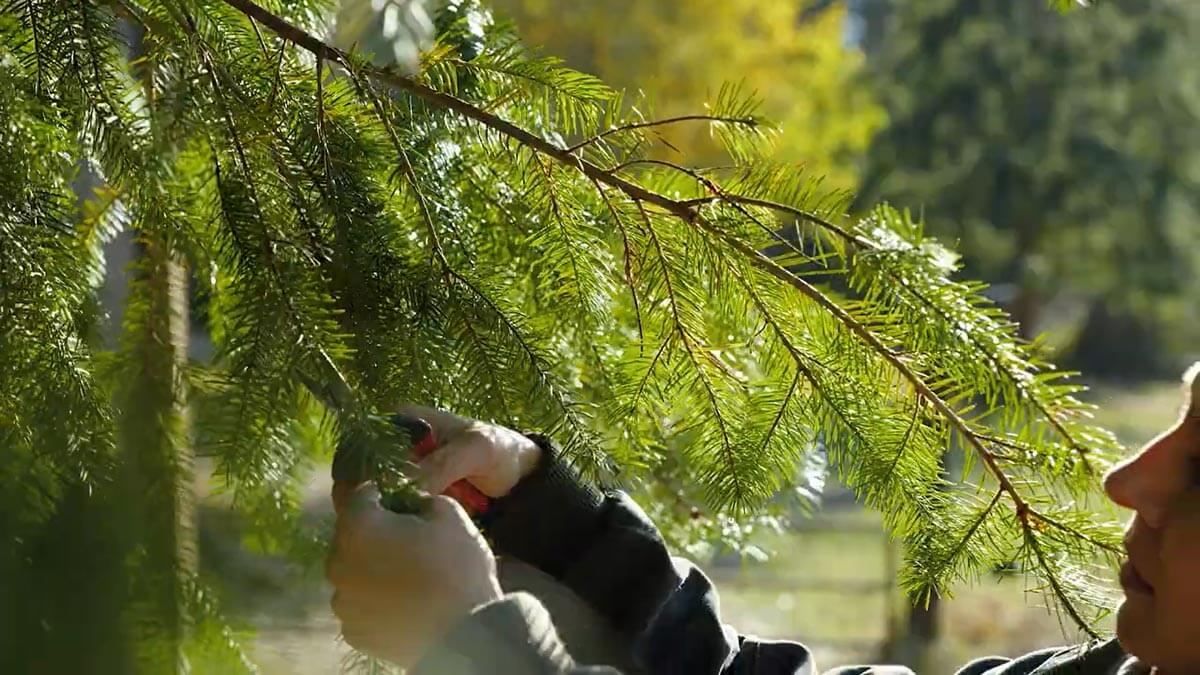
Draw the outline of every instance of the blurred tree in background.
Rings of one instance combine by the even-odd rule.
[[[761,112],[778,125],[783,135],[771,154],[774,161],[801,163],[830,188],[851,189],[856,185],[856,163],[884,118],[869,89],[857,82],[863,59],[859,51],[846,45],[846,8],[838,4],[806,17],[807,0],[764,2],[752,0],[610,0],[602,3],[579,0],[498,0],[493,3],[500,15],[512,17],[523,39],[583,71],[594,73],[617,88],[647,93],[656,118],[665,118],[692,113],[725,83],[736,82],[761,100]],[[721,161],[720,147],[706,128],[693,126],[662,131],[680,153],[660,148],[659,155],[669,159],[684,156],[696,166]]]
[[[871,45],[874,88],[888,112],[889,125],[871,144],[859,203],[885,198],[924,214],[937,236],[956,243],[972,274],[992,282],[1028,336],[1048,326],[1043,310],[1053,302],[1083,302],[1089,307],[1073,346],[1073,361],[1095,375],[1150,375],[1179,358],[1183,334],[1195,339],[1200,229],[1200,70],[1195,67],[1194,45],[1200,34],[1200,5],[1190,0],[1112,1],[1063,18],[1040,0],[897,0],[873,16],[885,26],[869,32],[883,43]]]

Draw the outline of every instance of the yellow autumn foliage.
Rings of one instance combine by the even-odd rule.
[[[737,83],[762,100],[761,112],[782,129],[774,160],[804,164],[812,174],[825,176],[828,186],[851,190],[855,185],[856,161],[886,117],[857,78],[863,61],[862,53],[846,43],[846,11],[838,5],[804,22],[799,19],[806,2],[799,0],[608,0],[601,2],[573,0],[492,0],[498,16],[514,19],[525,43],[565,59],[572,66],[595,74],[614,86],[645,95],[656,118],[699,112],[725,83]],[[673,127],[666,135],[691,164],[721,161],[705,124]],[[675,152],[666,147],[661,154],[668,158]]]

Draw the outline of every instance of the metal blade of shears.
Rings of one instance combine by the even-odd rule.
[[[316,373],[316,377],[300,368],[295,369],[296,375],[308,390],[336,415],[341,431],[341,437],[332,463],[332,476],[335,481],[356,485],[371,478],[373,471],[375,444],[372,432],[368,431],[371,421],[360,406],[359,400],[340,371],[326,352],[320,351],[311,363]]]
[[[330,357],[322,350],[315,361],[315,366],[320,373],[319,377],[314,377],[300,369],[296,369],[297,376],[309,391],[326,405],[340,415],[353,415],[359,412],[357,398],[344,377]]]
[[[372,434],[361,434],[363,426],[372,423],[362,412],[354,392],[328,355],[321,351],[315,365],[320,374],[320,380],[297,368],[296,375],[310,391],[337,415],[343,428],[343,436],[334,457],[332,471],[334,480],[355,485],[369,478],[375,459],[372,454],[379,449]],[[385,418],[374,418],[382,427],[406,435],[410,452],[421,458],[436,450],[437,443],[428,422],[398,414]],[[490,509],[490,499],[463,479],[448,487],[445,493],[457,499],[472,515],[482,515]],[[422,508],[420,500],[414,500],[405,491],[398,491],[391,498],[389,508],[398,512],[416,512]]]

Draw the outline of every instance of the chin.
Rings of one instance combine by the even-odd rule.
[[[1190,615],[1190,607],[1183,611],[1171,604],[1176,599],[1164,594],[1155,597],[1137,594],[1128,594],[1119,608],[1116,617],[1116,635],[1121,646],[1126,653],[1137,658],[1142,664],[1155,668],[1154,673],[1189,674],[1200,673],[1200,633],[1196,633],[1196,624]]]
[[[1154,616],[1151,607],[1151,601],[1141,598],[1131,598],[1127,597],[1118,609],[1116,624],[1116,635],[1124,651],[1149,664],[1156,664],[1156,660]]]

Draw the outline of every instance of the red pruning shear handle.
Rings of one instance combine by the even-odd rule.
[[[436,450],[439,445],[431,427],[425,420],[400,414],[392,415],[391,421],[394,425],[408,432],[412,442],[411,452],[418,458],[424,458]],[[472,517],[487,514],[492,500],[463,478],[447,487],[443,493],[459,502]]]

